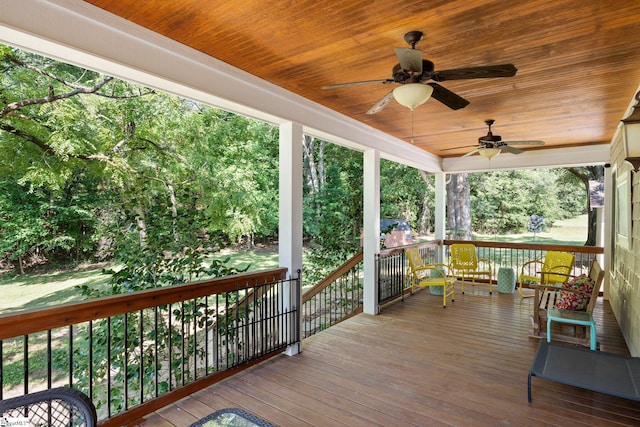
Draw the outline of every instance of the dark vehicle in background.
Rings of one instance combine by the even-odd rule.
[[[384,242],[384,246],[388,248],[393,247],[407,245],[412,243],[411,227],[407,220],[401,219],[380,219],[380,239]]]

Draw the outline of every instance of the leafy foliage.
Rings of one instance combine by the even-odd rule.
[[[534,170],[522,170],[491,172],[470,175],[471,198],[473,229],[483,233],[495,233],[500,234],[525,231],[531,215],[537,215],[545,217],[549,226],[556,220],[568,218],[583,212],[586,196],[576,179],[569,180],[564,171],[557,169],[538,169]]]
[[[134,238],[127,231],[136,230],[138,240],[144,240],[147,227],[161,224],[177,243],[185,225],[196,227],[203,243],[220,236],[235,242],[245,240],[251,244],[256,237],[277,235],[277,131],[273,126],[225,112],[93,72],[4,46],[0,52],[0,144],[0,181],[7,183],[0,204],[0,216],[7,224],[0,232],[6,261],[18,261],[21,269],[25,258],[40,254],[47,262],[69,258],[78,261],[112,257]]]
[[[428,177],[416,169],[386,160],[381,160],[380,182],[381,192],[380,218],[400,218],[408,220],[413,229],[424,234],[433,229],[434,221],[434,209],[435,189],[433,177]]]
[[[304,230],[310,241],[308,255],[309,266],[305,271],[304,280],[313,283],[323,278],[330,272],[345,261],[359,250],[360,229],[362,222],[362,156],[358,153],[338,146],[317,142],[311,155],[318,158],[324,155],[323,161],[311,162],[317,164],[324,164],[324,169],[318,169],[320,186],[315,188],[306,181],[304,199]]]
[[[7,191],[0,197],[0,216],[7,225],[0,230],[4,259],[23,265],[26,258],[39,256],[48,261],[71,259],[146,259],[152,255],[126,253],[135,245],[144,248],[152,238],[161,240],[171,254],[180,254],[183,247],[194,248],[226,242],[253,244],[256,238],[276,238],[278,222],[278,133],[273,126],[97,73],[4,46],[0,50],[0,150],[0,179]],[[304,237],[310,248],[311,273],[305,271],[305,280],[319,277],[358,251],[362,214],[362,154],[305,136]],[[573,174],[550,170],[477,173],[470,180],[474,230],[495,233],[523,230],[530,215],[544,215],[550,222],[584,210],[584,191],[576,191],[577,180]],[[417,170],[383,160],[381,164],[381,217],[406,218],[415,230],[427,234],[433,227],[434,180]],[[185,235],[198,237],[184,246]],[[154,283],[164,282],[156,277],[147,277]],[[161,257],[154,261],[159,267],[164,261]]]

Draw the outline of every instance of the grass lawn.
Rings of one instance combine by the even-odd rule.
[[[279,267],[278,256],[278,250],[276,246],[240,252],[227,249],[222,250],[219,254],[214,255],[214,259],[223,260],[229,258],[228,266],[242,269],[249,267],[249,271],[256,271],[272,269]]]
[[[0,299],[0,313],[4,313],[33,308],[39,308],[68,302],[81,300],[81,296],[75,286],[85,284],[92,286],[102,286],[106,284],[108,276],[103,274],[101,269],[93,270],[58,272],[20,276],[0,280],[0,291],[4,297]]]
[[[552,228],[547,229],[540,233],[535,234],[531,232],[503,236],[491,235],[474,234],[474,239],[482,241],[495,241],[525,243],[550,244],[571,245],[584,245],[587,239],[587,224],[588,216],[585,214],[577,217],[555,222]]]

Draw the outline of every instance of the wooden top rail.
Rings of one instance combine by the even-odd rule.
[[[458,240],[444,240],[444,245],[461,244],[466,244],[471,243],[478,247],[506,248],[507,249],[533,250],[560,251],[581,253],[604,254],[604,247],[588,246],[566,245],[546,244],[524,243],[499,242],[491,241],[480,241]]]
[[[550,244],[522,243],[487,241],[453,240],[435,240],[426,242],[422,242],[410,245],[382,250],[379,256],[386,257],[401,253],[410,248],[434,246],[442,245],[449,246],[453,244],[473,244],[477,247],[513,249],[520,250],[560,251],[577,253],[600,254],[604,254],[604,248],[595,246],[564,245]]]
[[[280,268],[272,270],[240,274],[179,285],[139,291],[126,294],[103,297],[84,302],[74,302],[43,309],[34,309],[16,313],[0,315],[0,340],[104,318],[153,307],[160,306],[215,294],[247,288],[286,279],[287,268]]]
[[[356,265],[363,260],[363,253],[364,252],[360,251],[353,256],[337,269],[324,279],[306,291],[302,297],[302,302],[303,304],[308,301],[314,296],[335,281],[344,274],[350,270]]]
[[[433,241],[428,241],[416,243],[409,245],[391,248],[385,249],[380,251],[380,256],[381,258],[399,254],[404,252],[407,249],[415,248],[436,247],[442,244],[442,240],[431,240]]]

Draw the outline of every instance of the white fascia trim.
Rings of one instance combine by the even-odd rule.
[[[360,150],[373,149],[380,151],[382,157],[430,172],[441,170],[441,158],[290,92],[218,60],[79,0],[0,0],[0,40],[5,43],[120,78],[129,80],[223,109],[278,125],[288,121],[301,124],[306,132],[332,142]]]
[[[389,160],[424,171],[432,173],[442,171],[441,158],[416,147],[391,137],[388,141],[382,141],[372,137],[366,147],[364,144],[356,144],[350,140],[340,137],[336,137],[335,133],[331,134],[315,129],[305,127],[305,133],[324,140],[362,152],[368,149],[374,149],[380,152],[380,157],[384,159]],[[369,127],[368,131],[372,133],[380,131]],[[354,121],[355,125],[361,125],[361,123]]]
[[[447,173],[482,172],[486,171],[540,168],[551,168],[574,167],[610,163],[610,144],[601,144],[572,148],[563,148],[527,151],[517,155],[502,153],[490,160],[478,155],[464,157],[443,159],[443,170]]]

